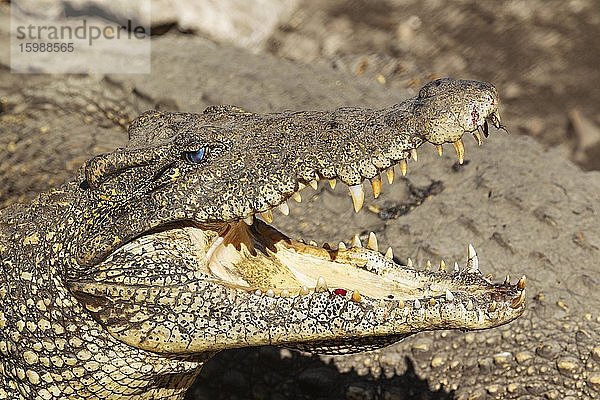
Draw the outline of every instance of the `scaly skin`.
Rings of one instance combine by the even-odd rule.
[[[420,144],[452,142],[462,159],[462,134],[482,129],[487,136],[487,119],[499,127],[497,92],[489,83],[447,80],[434,81],[423,88],[417,97],[383,110],[341,109],[331,112],[309,112],[257,115],[232,107],[213,107],[201,114],[146,112],[130,125],[128,147],[95,157],[84,164],[76,180],[39,196],[29,204],[11,206],[1,211],[0,250],[2,264],[0,328],[0,398],[181,398],[199,371],[203,361],[221,349],[269,344],[285,345],[325,353],[345,353],[380,347],[421,331],[440,329],[484,329],[504,324],[524,313],[525,282],[494,284],[480,275],[476,253],[471,248],[466,266],[451,273],[418,271],[379,254],[374,236],[366,249],[355,243],[352,248],[323,249],[292,240],[262,222],[249,219],[257,212],[269,221],[271,211],[316,179],[337,179],[350,187],[356,210],[362,208],[362,180],[371,179],[374,191],[379,192],[379,173],[407,159]]]

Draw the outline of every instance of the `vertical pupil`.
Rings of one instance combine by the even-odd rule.
[[[205,153],[205,148],[201,148],[201,149],[194,151],[186,152],[185,154],[187,162],[188,161],[192,163],[197,163],[201,162],[204,157]]]

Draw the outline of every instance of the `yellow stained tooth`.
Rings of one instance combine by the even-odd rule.
[[[388,247],[388,248],[384,256],[389,259],[393,259],[394,255],[393,256],[393,251],[391,247]]]
[[[508,273],[505,278],[504,283],[506,285],[510,284],[510,276]]]
[[[447,269],[445,261],[442,259],[440,262],[439,270],[442,271],[446,271]]]
[[[253,215],[249,215],[248,217],[244,218],[244,222],[248,225],[249,225],[249,226],[253,224],[254,220],[254,219]]]
[[[378,198],[380,194],[382,185],[382,181],[380,175],[377,175],[370,180],[374,197],[374,198]]]
[[[273,215],[271,210],[266,210],[268,211],[261,212],[261,215],[266,222],[268,223],[272,223],[273,221]]]
[[[302,199],[300,193],[298,192],[294,192],[296,193],[293,193],[291,197],[296,201],[296,202],[301,203]]]
[[[475,130],[472,134],[476,141],[479,147],[480,146],[482,145],[482,140],[481,135],[479,131],[480,130]]]
[[[408,267],[412,268],[413,266],[413,262],[411,258],[409,258],[411,257],[407,258],[407,265],[406,263],[407,267]]]
[[[386,170],[386,175],[388,183],[391,184],[393,183],[395,175],[394,169],[393,165]]]
[[[318,182],[315,180],[311,180],[309,183],[309,184],[314,190],[318,190]]]
[[[517,284],[517,287],[522,290],[523,289],[526,287],[526,277],[524,274],[519,280]]]
[[[346,250],[347,248],[344,242],[339,242],[338,246],[338,250]]]
[[[459,164],[463,164],[465,151],[464,145],[462,138],[452,143],[455,149],[459,163]]]
[[[362,248],[362,244],[358,235],[359,234],[355,234],[352,241],[352,247]]]
[[[443,155],[443,148],[441,144],[437,144],[439,145],[436,145],[437,152],[440,157]]]
[[[402,159],[399,164],[400,168],[400,170],[403,176],[406,176],[407,172],[407,161],[404,159]]]
[[[430,271],[432,268],[432,264],[430,260],[427,260],[425,270]]]
[[[352,197],[353,204],[355,212],[359,212],[363,206],[364,202],[364,191],[361,183],[357,185],[349,186],[349,190]]]
[[[417,149],[413,149],[415,148],[411,149],[410,154],[411,152],[411,157],[414,161],[418,161],[418,156]]]
[[[351,300],[355,302],[360,302],[362,297],[361,296],[358,290],[354,290],[351,297]]]
[[[368,239],[367,248],[368,248],[374,251],[379,251],[377,239],[375,233],[371,232],[370,231]]]
[[[329,179],[328,182],[332,190],[334,190],[336,186],[336,181],[337,183],[336,179]]]
[[[525,290],[521,291],[519,295],[513,299],[511,303],[511,307],[515,309],[520,307],[525,301]]]
[[[290,212],[288,204],[285,202],[278,205],[278,208],[282,214],[287,215],[285,216],[289,215],[289,211]]]

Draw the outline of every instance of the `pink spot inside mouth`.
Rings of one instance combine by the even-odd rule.
[[[347,290],[339,288],[333,291],[333,293],[337,295],[344,296],[347,294]]]

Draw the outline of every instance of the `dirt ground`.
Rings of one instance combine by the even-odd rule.
[[[498,88],[504,102],[503,116],[511,132],[534,136],[546,146],[559,146],[562,153],[586,169],[600,169],[600,46],[596,43],[600,37],[600,2],[593,0],[486,0],[482,1],[462,0],[375,0],[304,0],[289,21],[281,26],[268,42],[266,50],[279,56],[305,62],[327,59],[336,67],[376,79],[383,85],[394,87],[417,87],[434,77],[447,76],[478,79],[493,82]]]

